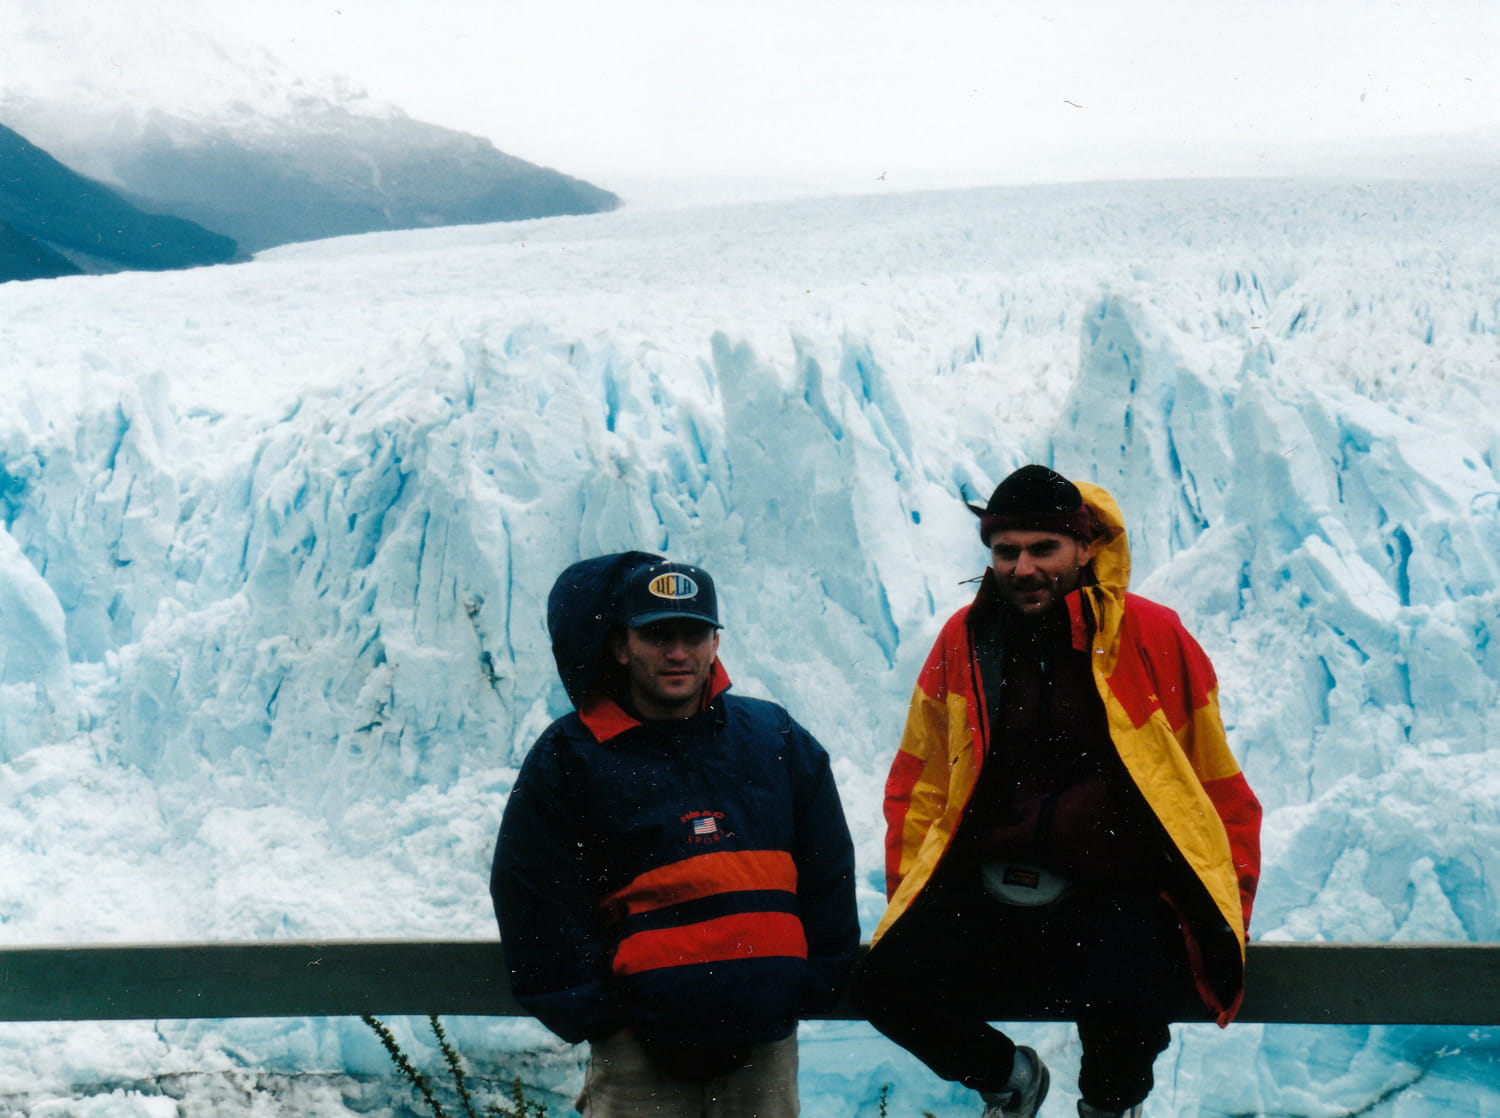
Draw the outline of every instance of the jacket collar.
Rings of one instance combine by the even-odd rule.
[[[633,728],[642,725],[642,721],[628,711],[612,697],[601,693],[593,693],[579,706],[577,712],[584,725],[600,744],[604,744]],[[707,711],[730,686],[731,682],[721,662],[716,658],[711,668],[709,680],[705,690],[702,709]]]

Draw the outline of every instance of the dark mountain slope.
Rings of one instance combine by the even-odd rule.
[[[225,262],[237,255],[236,242],[182,218],[143,212],[102,184],[80,176],[9,128],[0,125],[0,224],[9,230],[0,249],[0,280],[69,274],[58,262],[60,257],[73,264],[72,271],[104,272],[131,269],[170,269]]]
[[[0,223],[0,281],[51,278],[82,273],[81,268],[40,242],[17,232],[4,223]]]

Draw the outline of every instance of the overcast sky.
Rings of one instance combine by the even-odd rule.
[[[1012,4],[1002,0],[757,0],[752,4],[710,0],[532,0],[208,0],[226,21],[260,36],[282,59],[305,73],[340,72],[417,117],[486,136],[503,150],[609,186],[686,178],[782,181],[830,190],[893,189],[1158,173],[1169,175],[1270,172],[1359,138],[1500,131],[1500,5],[1490,0],[1235,0],[1059,0]]]

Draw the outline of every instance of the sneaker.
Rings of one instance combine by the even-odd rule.
[[[1035,1051],[1029,1047],[1017,1046],[1010,1080],[1005,1089],[998,1092],[980,1092],[986,1104],[982,1118],[1034,1118],[1047,1094],[1050,1081],[1048,1070]]]
[[[1081,1118],[1143,1118],[1143,1104],[1137,1104],[1123,1110],[1109,1110],[1095,1107],[1079,1099],[1078,1106],[1078,1113]]]

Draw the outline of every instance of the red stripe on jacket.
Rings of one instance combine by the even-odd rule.
[[[715,852],[696,856],[642,874],[626,886],[604,899],[601,906],[614,915],[622,918],[684,902],[724,893],[760,890],[778,890],[796,894],[797,870],[791,855],[784,850]]]
[[[642,931],[626,937],[619,945],[613,960],[613,973],[623,976],[670,967],[752,958],[775,957],[807,958],[807,944],[801,920],[791,913],[762,913],[730,915],[680,927]]]

